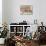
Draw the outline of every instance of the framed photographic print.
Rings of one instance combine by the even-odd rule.
[[[33,12],[32,8],[32,5],[21,5],[20,8],[20,14],[23,15],[32,15],[32,10]]]

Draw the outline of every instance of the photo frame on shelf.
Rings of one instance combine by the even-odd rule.
[[[20,8],[20,14],[23,15],[32,15],[33,10],[32,5],[21,5]]]

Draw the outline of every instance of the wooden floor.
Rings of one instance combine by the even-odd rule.
[[[42,46],[46,46],[46,45],[39,45]]]
[[[32,46],[39,46],[38,44],[34,44],[34,42]],[[41,46],[46,46],[46,45],[40,45]],[[0,45],[0,46],[4,46],[5,45]]]
[[[5,45],[0,45],[0,46],[4,46]]]

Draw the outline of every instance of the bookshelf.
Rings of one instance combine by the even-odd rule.
[[[9,28],[10,32],[9,30],[10,35],[13,34],[11,35],[17,34],[15,35],[19,35],[22,34],[20,35],[25,36],[26,32],[26,28],[32,26],[30,25],[9,25]]]

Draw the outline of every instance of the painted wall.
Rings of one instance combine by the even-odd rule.
[[[34,23],[34,18],[35,20],[36,18],[39,25],[41,21],[43,21],[45,26],[46,24],[46,0],[4,0],[3,3],[4,3],[3,6],[4,7],[3,12],[4,10],[3,15],[3,23],[5,21],[10,24],[11,23],[15,22],[13,23],[17,22],[18,23],[23,21],[24,20],[25,20],[30,24]],[[27,5],[32,5],[33,9],[33,14],[31,15],[25,15],[27,16],[23,15],[20,15],[20,11],[18,10],[20,10],[20,6],[24,4]]]
[[[13,0],[11,1],[12,7],[11,5],[12,12],[10,16],[9,15],[9,20],[10,24],[12,22],[23,22],[21,21],[26,20],[29,24],[34,23],[34,19],[40,18],[39,17],[39,5],[37,0],[33,1],[35,0],[18,0],[20,1],[16,0],[18,1]],[[32,5],[33,9],[33,14],[31,15],[20,15],[20,6],[23,5]],[[11,18],[10,19],[10,17],[11,17]]]
[[[0,0],[0,27],[2,27],[2,0]]]
[[[7,0],[2,0],[2,22],[4,25],[4,22],[8,23],[8,19],[7,8]],[[9,9],[8,8],[8,10],[9,10]]]
[[[43,21],[45,26],[46,24],[46,0],[39,0],[39,21]]]

